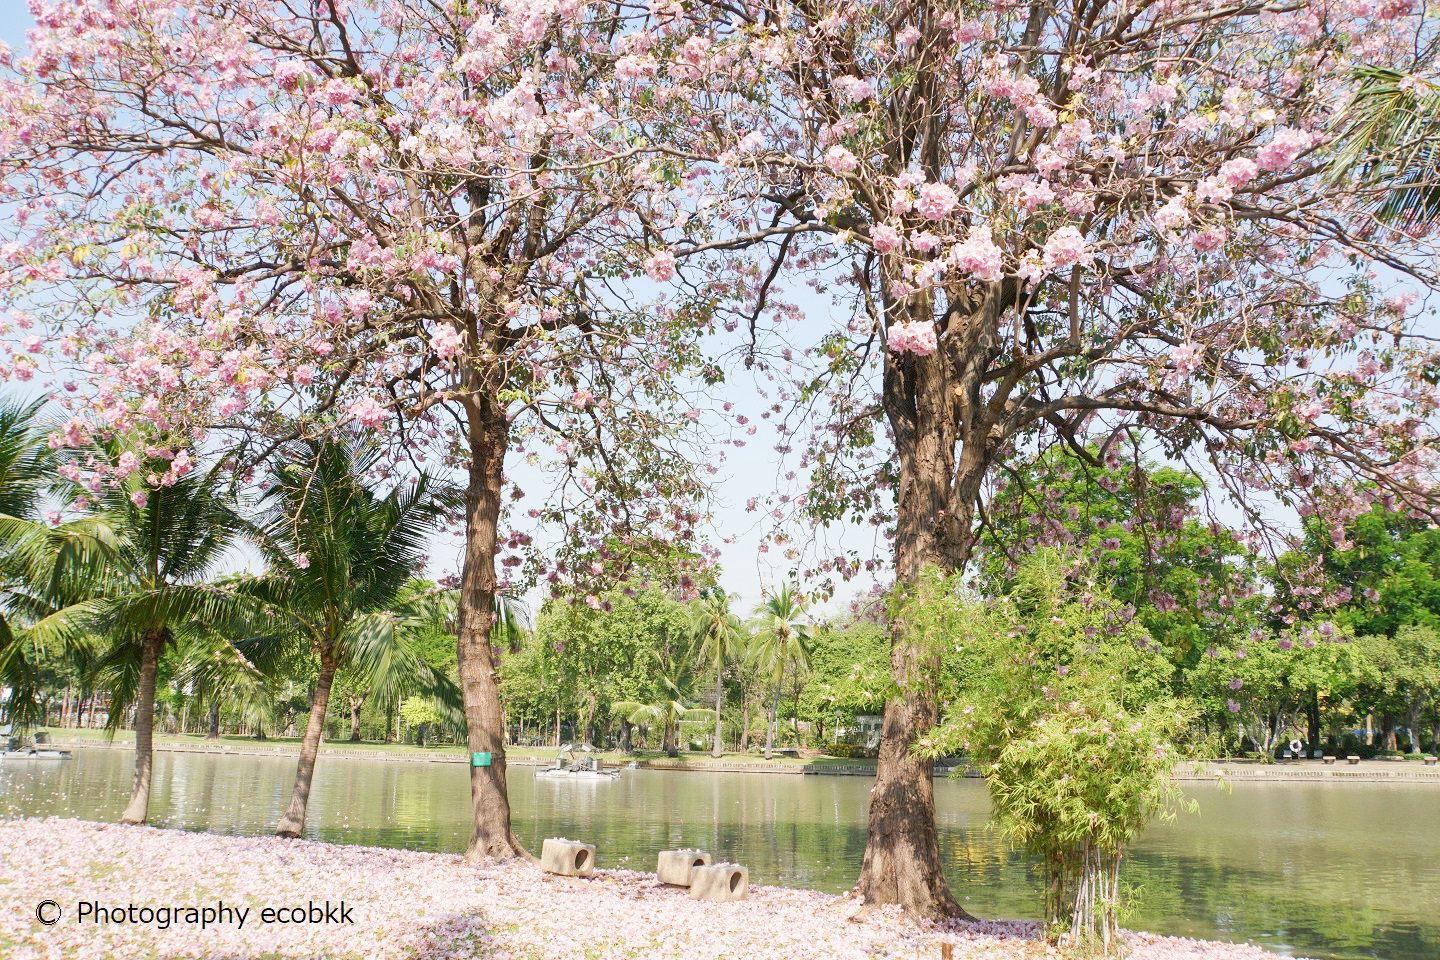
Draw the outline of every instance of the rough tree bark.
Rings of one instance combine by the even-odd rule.
[[[928,566],[949,573],[964,569],[974,546],[974,508],[988,464],[990,437],[980,390],[993,339],[991,332],[1002,301],[998,290],[990,292],[961,325],[953,326],[940,350],[927,357],[887,357],[882,390],[885,413],[894,437],[899,473],[896,507],[895,567],[898,586],[914,584]],[[855,891],[868,907],[896,903],[914,916],[969,917],[952,895],[944,877],[936,830],[932,762],[912,756],[912,748],[940,719],[935,681],[940,672],[939,652],[921,648],[899,623],[891,625],[891,669],[898,693],[885,703],[875,787],[871,794],[865,853]],[[933,316],[933,305],[924,297],[904,303],[886,302],[886,316],[889,323]]]
[[[350,715],[350,727],[349,742],[361,742],[361,711],[365,697],[352,695],[347,698]]]
[[[723,753],[723,733],[721,712],[724,698],[724,691],[723,682],[724,670],[723,663],[717,664],[715,690],[715,724],[712,748],[712,757],[720,757]]]
[[[1307,714],[1307,750],[1313,751],[1321,748],[1321,715],[1318,698],[1318,690],[1311,689],[1306,708]]]
[[[337,666],[329,650],[321,653],[320,668],[300,752],[290,804],[279,820],[276,831],[276,836],[298,838],[303,834],[308,801],[331,690]]]
[[[512,830],[506,775],[503,711],[499,692],[497,655],[490,641],[496,585],[495,556],[500,509],[504,459],[508,443],[508,430],[504,411],[480,377],[472,372],[466,400],[470,460],[466,496],[466,537],[458,611],[458,663],[470,753],[490,753],[490,766],[469,766],[472,804],[472,834],[466,857],[472,862],[492,858],[527,856]]]
[[[208,711],[206,739],[217,740],[220,734],[220,710],[221,706],[219,694],[212,694],[209,705]]]
[[[142,639],[142,651],[135,717],[136,753],[131,797],[121,817],[121,823],[134,825],[143,824],[148,820],[148,804],[152,779],[154,707],[158,661],[166,641],[166,633],[162,630],[151,630]]]
[[[777,682],[771,703],[768,709],[766,735],[764,746],[764,757],[768,759],[772,758],[775,742],[778,723],[778,707],[780,696],[780,684]]]

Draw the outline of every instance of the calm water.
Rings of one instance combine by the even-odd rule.
[[[1241,783],[1231,789],[1201,784],[1192,789],[1201,812],[1149,830],[1126,863],[1125,878],[1134,888],[1135,907],[1126,925],[1171,934],[1257,942],[1278,951],[1314,957],[1434,960],[1440,954],[1440,791],[1428,784],[1363,784]],[[511,768],[511,792],[518,833],[534,849],[545,836],[572,836],[598,843],[601,865],[653,869],[655,851],[666,846],[698,846],[749,865],[755,882],[842,891],[854,882],[863,848],[869,778],[626,771],[618,782],[589,784],[536,781],[531,768]],[[322,751],[310,804],[309,835],[329,841],[444,851],[463,851],[468,835],[465,766],[327,758]],[[269,833],[289,796],[293,758],[157,753],[151,821],[157,825],[232,834]],[[1040,898],[1038,876],[990,831],[984,787],[978,781],[943,781],[936,785],[942,848],[957,896],[974,915],[996,917],[1032,916]],[[0,814],[115,819],[126,801],[132,760],[129,751],[88,749],[64,763],[0,763]]]

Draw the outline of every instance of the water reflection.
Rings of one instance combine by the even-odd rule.
[[[1243,783],[1228,790],[1204,784],[1193,790],[1201,814],[1151,828],[1133,853],[1126,874],[1136,901],[1129,925],[1179,935],[1254,941],[1278,951],[1318,957],[1431,960],[1440,955],[1440,831],[1433,822],[1437,788],[1426,784]],[[528,768],[511,768],[516,833],[533,848],[546,836],[582,837],[599,845],[603,865],[653,869],[654,851],[667,846],[697,846],[748,864],[756,881],[842,891],[854,881],[863,852],[869,780],[864,778],[682,773],[628,771],[614,783],[538,782]],[[444,851],[462,851],[468,838],[467,778],[464,765],[323,758],[312,793],[308,835],[329,841]],[[157,754],[151,810],[156,825],[243,835],[269,832],[288,799],[294,758],[162,753]],[[1023,857],[1008,849],[987,826],[988,806],[981,783],[948,781],[936,784],[942,849],[958,898],[977,916],[1031,916],[1039,899],[1040,879]],[[127,800],[131,758],[125,750],[82,749],[64,764],[0,764],[0,815],[50,815],[115,820]]]

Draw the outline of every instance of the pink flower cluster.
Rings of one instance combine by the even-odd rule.
[[[982,281],[995,282],[1003,278],[1003,253],[995,242],[988,227],[972,227],[963,240],[951,249],[949,256],[954,267]]]
[[[890,327],[887,336],[887,347],[897,353],[911,353],[923,357],[934,353],[938,345],[936,330],[933,322],[926,320],[908,323],[897,323]]]
[[[953,189],[944,183],[923,183],[918,192],[915,208],[925,219],[935,221],[942,220],[949,216],[958,207],[959,201]]]
[[[1087,242],[1078,229],[1072,226],[1063,226],[1053,233],[1045,240],[1042,251],[1042,262],[1046,270],[1056,270],[1089,262],[1091,256]]]
[[[647,258],[642,265],[647,276],[658,282],[670,281],[674,277],[677,262],[675,256],[667,251],[660,251]]]

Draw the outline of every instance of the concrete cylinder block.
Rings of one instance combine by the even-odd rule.
[[[720,902],[739,901],[748,894],[748,870],[743,866],[731,863],[719,863],[692,868],[690,879],[690,894],[692,898]]]
[[[661,883],[680,886],[690,886],[692,869],[708,865],[712,862],[709,853],[696,849],[661,850],[658,857],[657,876]]]
[[[594,869],[596,856],[596,846],[562,838],[546,838],[543,843],[541,855],[541,867],[545,872],[563,876],[572,876],[583,877],[591,875]]]

